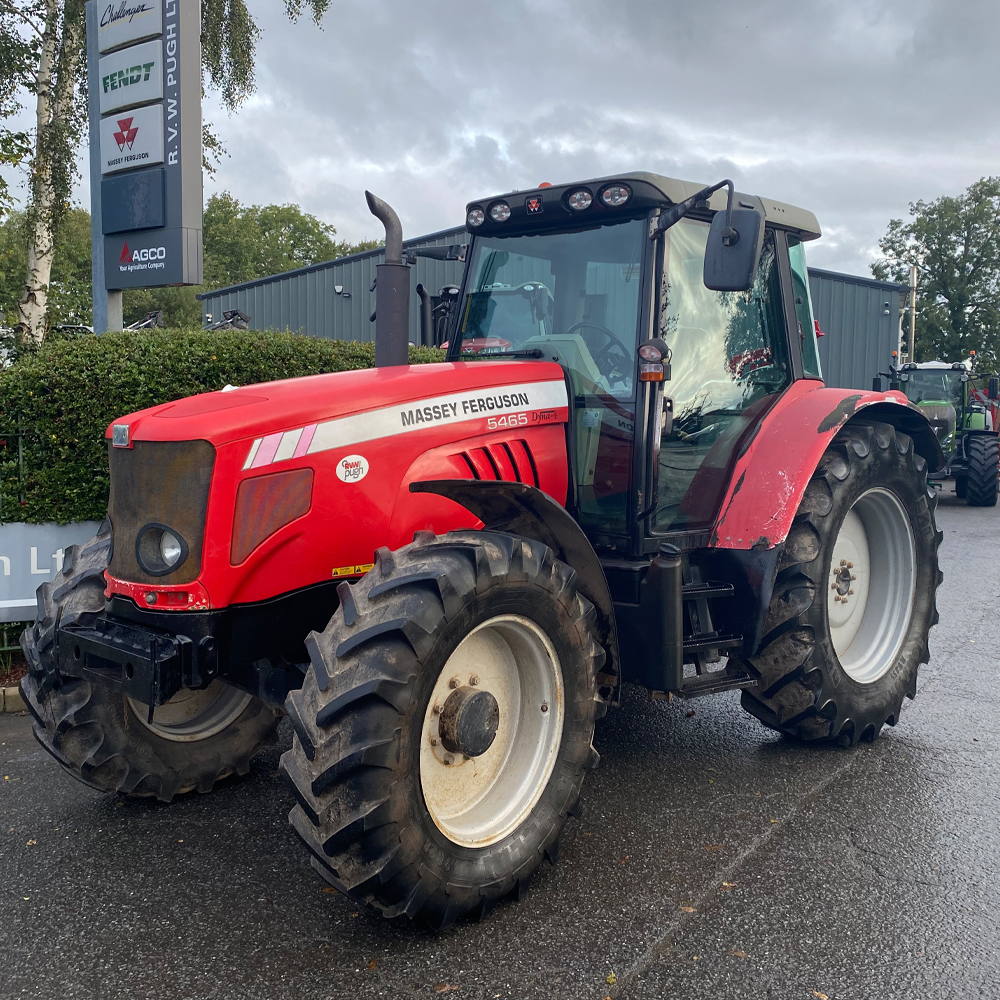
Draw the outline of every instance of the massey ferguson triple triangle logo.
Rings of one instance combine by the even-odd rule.
[[[132,127],[133,117],[121,119],[116,121],[120,131],[114,132],[113,136],[121,152],[124,152],[126,147],[131,150],[138,132],[138,127]]]

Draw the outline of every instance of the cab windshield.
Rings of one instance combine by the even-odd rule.
[[[909,377],[902,385],[909,402],[916,404],[949,404],[960,410],[963,401],[962,376],[965,372],[954,369],[934,369],[932,370],[912,370],[907,373]]]
[[[476,240],[458,327],[462,355],[498,355],[535,349],[556,356],[569,373],[576,394],[601,394],[625,401],[634,398],[634,372],[645,219],[634,219],[590,229]]]

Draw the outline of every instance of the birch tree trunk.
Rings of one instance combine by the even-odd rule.
[[[35,84],[36,114],[35,146],[31,174],[31,198],[25,291],[18,303],[18,316],[22,340],[38,345],[45,337],[47,301],[55,244],[55,224],[61,201],[67,196],[62,191],[72,171],[75,148],[71,140],[76,113],[77,78],[82,56],[83,36],[82,2],[61,4],[58,0],[45,0],[45,23]]]

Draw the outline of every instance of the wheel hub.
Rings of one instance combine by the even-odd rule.
[[[847,513],[834,543],[830,569],[827,610],[832,644],[843,669],[854,680],[863,684],[874,683],[891,669],[908,631],[916,586],[916,569],[914,539],[908,516],[900,501],[889,490],[874,488],[861,495]]]
[[[495,739],[499,723],[499,706],[497,700],[490,692],[467,686],[456,690],[449,696],[442,709],[439,728],[441,742],[446,749],[453,753],[461,753],[470,758],[479,757],[491,747]]]
[[[425,805],[436,826],[449,840],[464,847],[479,848],[501,840],[523,823],[539,800],[552,774],[562,737],[565,698],[559,656],[545,632],[533,621],[520,615],[500,615],[478,625],[455,648],[441,670],[426,707],[420,742],[420,783]]]

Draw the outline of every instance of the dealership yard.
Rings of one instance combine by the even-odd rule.
[[[483,924],[462,924],[442,934],[384,922],[323,885],[286,822],[291,799],[278,774],[278,758],[290,737],[258,758],[248,778],[166,807],[102,795],[72,781],[34,741],[25,716],[0,717],[0,998],[347,998],[453,995],[457,998],[775,998],[968,998],[997,996],[997,910],[1000,845],[1000,738],[996,721],[1000,700],[1000,509],[969,509],[946,491],[939,508],[944,582],[939,592],[941,623],[931,633],[931,663],[921,671],[918,697],[878,742],[851,750],[811,750],[766,731],[740,710],[737,694],[690,702],[649,703],[633,688],[599,727],[596,742],[603,761],[584,786],[585,815],[566,828],[558,867],[543,866],[525,899],[504,904]]]

